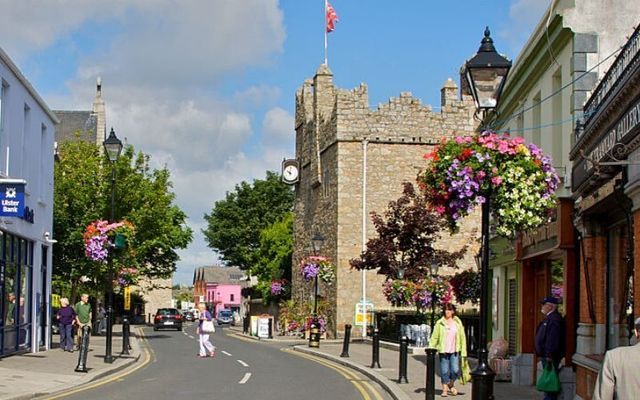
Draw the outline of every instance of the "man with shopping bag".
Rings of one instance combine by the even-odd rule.
[[[551,296],[543,298],[541,302],[541,312],[546,316],[537,327],[535,339],[535,348],[537,356],[541,359],[544,371],[540,378],[537,387],[545,393],[544,400],[556,400],[560,389],[559,380],[557,376],[559,364],[565,353],[564,342],[565,333],[564,328],[564,320],[557,310],[559,302],[558,298]]]

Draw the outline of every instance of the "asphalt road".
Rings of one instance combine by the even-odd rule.
[[[194,325],[188,324],[183,331],[154,331],[148,327],[144,329],[147,345],[152,355],[152,360],[147,366],[113,382],[108,382],[95,388],[70,395],[64,399],[144,399],[163,400],[186,399],[294,400],[305,399],[342,399],[387,400],[391,398],[384,390],[364,376],[341,366],[293,352],[285,344],[258,342],[248,339],[242,339],[226,334],[227,329],[218,329],[211,339],[218,351],[215,358],[197,358],[198,343]]]

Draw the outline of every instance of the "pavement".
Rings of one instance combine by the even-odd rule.
[[[79,387],[110,376],[128,368],[133,368],[135,363],[143,359],[148,359],[147,353],[140,346],[138,329],[132,324],[130,342],[131,349],[129,355],[121,355],[122,347],[122,325],[114,325],[112,343],[113,364],[104,363],[104,358],[106,347],[106,336],[91,336],[86,365],[88,372],[84,373],[74,371],[78,363],[79,351],[65,352],[59,348],[59,335],[53,335],[53,349],[36,353],[26,353],[13,355],[0,359],[0,400],[16,400],[45,398],[59,394],[67,393]]]
[[[349,347],[349,358],[340,357],[343,345],[341,340],[322,340],[319,348],[309,348],[305,340],[284,336],[275,336],[271,339],[260,339],[242,334],[241,329],[232,327],[235,335],[247,337],[266,342],[286,343],[292,345],[296,351],[321,357],[356,370],[378,383],[396,400],[424,400],[426,394],[425,390],[426,378],[426,355],[423,348],[409,349],[414,352],[408,355],[407,372],[408,383],[398,383],[399,361],[399,353],[397,345],[381,342],[379,353],[380,368],[371,368],[372,360],[372,349],[371,341],[359,339],[352,340]],[[537,400],[544,396],[532,386],[520,386],[505,382],[494,382],[494,399],[523,400]],[[458,395],[448,397],[462,400],[471,399],[471,383],[462,386],[457,382]],[[440,378],[436,376],[435,392],[437,399],[441,398],[441,389]],[[469,359],[472,371],[474,367],[474,359]],[[438,367],[436,363],[436,372]]]

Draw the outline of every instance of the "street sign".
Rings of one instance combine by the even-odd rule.
[[[52,294],[51,299],[51,303],[52,307],[59,308],[61,307],[60,300],[60,295],[56,294]]]
[[[366,300],[357,303],[355,307],[355,325],[366,326],[373,325],[374,306],[372,302]]]
[[[131,310],[131,291],[130,286],[126,286],[124,289],[124,310],[128,310],[127,311]]]

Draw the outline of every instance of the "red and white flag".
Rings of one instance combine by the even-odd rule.
[[[332,6],[328,3],[327,2],[326,11],[326,31],[328,32],[332,32],[335,28],[335,23],[339,21],[338,15],[337,14]]]

